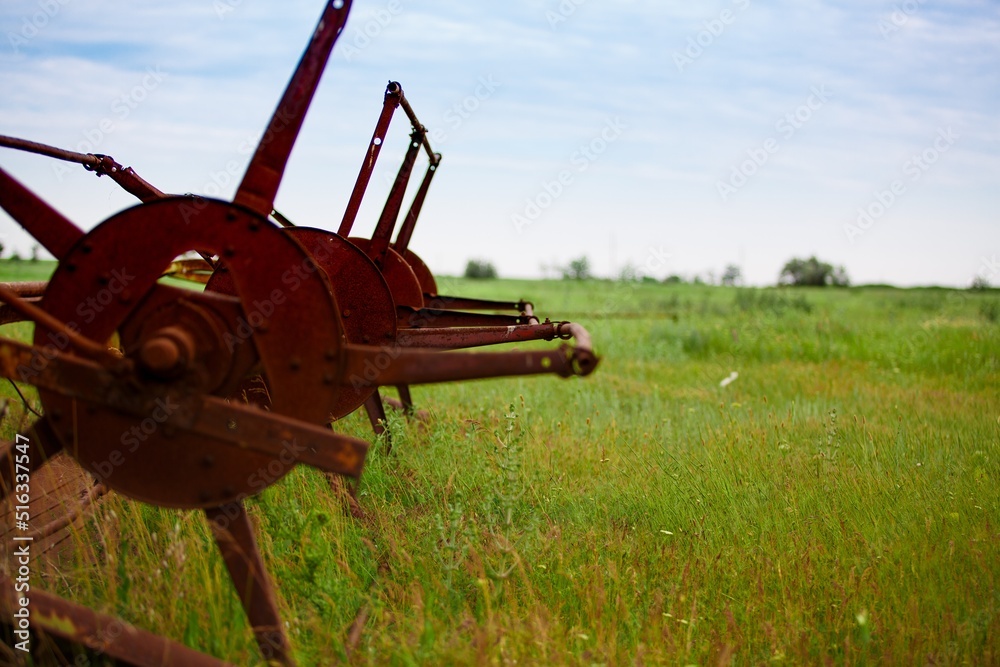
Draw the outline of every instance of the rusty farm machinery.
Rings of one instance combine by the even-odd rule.
[[[141,201],[85,232],[0,168],[0,206],[59,261],[48,282],[0,284],[0,323],[28,321],[35,325],[32,343],[0,337],[0,366],[6,379],[37,388],[43,413],[25,433],[0,446],[0,497],[12,504],[27,505],[28,479],[51,460],[69,457],[95,478],[89,500],[105,489],[156,506],[203,511],[265,661],[293,665],[292,653],[244,503],[298,464],[348,478],[360,477],[370,444],[337,432],[336,420],[364,406],[377,432],[384,428],[385,415],[379,387],[398,387],[403,409],[411,410],[410,385],[530,374],[589,375],[598,362],[585,329],[574,323],[539,320],[529,302],[492,301],[439,294],[434,275],[408,246],[429,186],[441,162],[398,83],[388,83],[381,112],[338,231],[297,227],[273,207],[285,166],[351,4],[350,0],[330,0],[231,201],[168,195],[107,156],[76,153],[18,139],[0,138],[1,145],[78,163],[114,181]],[[0,568],[0,619],[16,639],[26,630],[134,665],[222,665],[222,660],[35,587],[25,604],[14,567]],[[371,238],[352,237],[352,228],[393,115],[401,107],[412,125],[409,144]],[[572,339],[554,349],[470,352],[459,349],[521,341]],[[427,154],[427,169],[393,241],[409,179],[421,150]],[[22,534],[12,527],[13,540],[42,539],[67,524],[65,519]],[[205,283],[202,289],[185,289],[162,282],[165,274]],[[261,485],[259,470],[279,471]]]

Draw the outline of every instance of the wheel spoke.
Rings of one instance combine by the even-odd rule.
[[[263,135],[234,199],[235,203],[245,205],[265,217],[271,214],[278,189],[289,157],[334,45],[347,19],[352,0],[330,0],[327,5],[309,44],[298,65]]]
[[[0,169],[0,206],[57,259],[61,259],[84,233],[74,224],[42,200],[2,169]]]
[[[243,606],[255,635],[262,655],[266,660],[288,666],[294,665],[279,613],[273,588],[262,561],[248,516],[241,501],[221,507],[207,508],[205,512],[216,543],[225,562],[234,586]]]

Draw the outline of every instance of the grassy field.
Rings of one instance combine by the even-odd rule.
[[[413,665],[448,664],[669,665],[762,664],[999,664],[1000,647],[1000,293],[931,289],[740,289],[684,285],[450,280],[441,291],[496,298],[531,297],[539,314],[582,322],[592,334],[603,362],[592,377],[582,379],[528,378],[414,388],[414,398],[429,415],[422,423],[392,418],[393,451],[374,446],[357,496],[366,518],[351,518],[343,495],[320,474],[301,468],[248,504],[300,664]],[[250,632],[200,513],[159,510],[112,495],[79,532],[77,556],[46,582],[47,588],[241,665],[259,662]],[[370,438],[366,418],[356,413],[336,425],[345,432]],[[8,438],[19,425],[16,399],[3,431]]]

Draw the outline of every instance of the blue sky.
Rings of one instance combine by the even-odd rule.
[[[527,0],[502,3],[463,3],[443,0],[355,0],[350,21],[336,48],[287,170],[276,207],[299,224],[337,228],[390,78],[399,82],[444,157],[411,245],[437,274],[460,273],[469,257],[489,258],[504,276],[540,276],[584,254],[600,275],[614,275],[628,265],[654,277],[704,275],[738,263],[749,284],[773,284],[788,258],[813,255],[846,268],[853,281],[967,286],[978,273],[1000,286],[1000,5],[993,2],[730,1],[690,3],[638,0]],[[68,148],[110,154],[164,190],[230,197],[321,10],[320,2],[289,0],[280,4],[233,0],[106,4],[102,11],[78,0],[4,1],[0,16],[0,132]],[[0,165],[86,229],[135,202],[116,186],[79,168],[5,150]],[[403,114],[396,118],[355,231],[370,234],[407,139]],[[28,250],[31,242],[8,217],[0,215],[0,241]]]

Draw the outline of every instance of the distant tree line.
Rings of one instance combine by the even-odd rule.
[[[851,283],[845,267],[822,261],[814,255],[807,258],[792,258],[785,263],[779,274],[777,284],[781,286],[830,287],[848,287]],[[686,278],[677,274],[670,274],[661,281],[665,284],[715,284],[731,287],[743,286],[744,282],[742,268],[736,264],[729,263],[719,275],[712,271]],[[588,256],[584,255],[571,260],[566,265],[542,265],[543,273],[553,271],[564,280],[586,280],[595,279]],[[466,264],[465,277],[477,279],[492,279],[498,276],[496,269],[490,261],[479,259],[472,259]],[[621,282],[638,282],[651,283],[662,282],[655,278],[645,274],[633,264],[627,263],[618,273],[615,279]],[[991,290],[990,279],[980,274],[973,279],[969,289],[975,291]],[[0,244],[0,254],[4,248]],[[33,258],[37,257],[37,247]]]
[[[40,246],[36,244],[32,246],[30,261],[35,262],[39,261]],[[23,259],[18,251],[14,248],[7,259],[11,261],[21,261]],[[5,245],[0,241],[0,259],[3,259],[3,254],[6,249]]]

